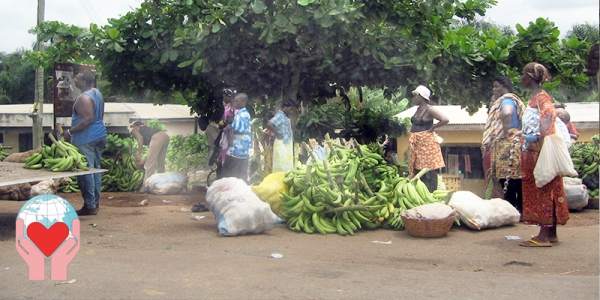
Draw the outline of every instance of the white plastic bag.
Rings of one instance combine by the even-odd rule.
[[[57,186],[56,182],[59,180],[57,178],[57,180],[47,179],[48,180],[43,180],[32,186],[31,185],[30,196],[32,197],[44,194],[56,194],[57,190]]]
[[[175,195],[180,193],[187,188],[188,180],[188,176],[183,174],[173,173],[157,173],[146,179],[145,186],[148,192],[158,195]]]
[[[489,200],[485,200],[471,192],[467,191],[460,191],[453,194],[448,204],[456,210],[462,223],[472,229],[479,230],[487,228],[493,228],[502,226],[515,224],[519,221],[520,215],[518,211],[508,202],[502,199],[496,198]]]
[[[534,176],[537,188],[545,185],[558,175],[565,176],[576,176],[578,175],[573,166],[573,163],[566,145],[562,137],[558,134],[551,134],[544,138],[543,143],[534,171]]]
[[[564,184],[564,189],[567,201],[568,207],[571,210],[580,210],[588,205],[589,197],[588,191],[586,186],[582,184],[574,185],[568,185]]]
[[[233,236],[250,233],[259,233],[270,230],[276,227],[278,223],[283,221],[272,212],[269,204],[260,200],[246,183],[238,178],[229,177],[216,180],[208,189],[206,195],[206,201],[216,218],[218,230],[221,236]]]

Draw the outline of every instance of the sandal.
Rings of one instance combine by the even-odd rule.
[[[553,240],[549,239],[550,243],[555,244],[553,243],[557,243],[559,242],[557,238],[557,240]],[[531,239],[535,239],[539,236],[536,235],[533,235],[532,234]]]
[[[519,243],[519,246],[530,247],[551,247],[552,245],[551,243],[545,244],[539,242],[533,239],[528,239],[530,240],[523,241]]]

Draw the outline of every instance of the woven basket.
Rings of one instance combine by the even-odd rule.
[[[450,230],[455,220],[455,214],[454,214],[444,219],[428,219],[424,218],[418,219],[408,218],[401,216],[404,226],[406,230],[410,235],[415,237],[432,238],[445,236]]]

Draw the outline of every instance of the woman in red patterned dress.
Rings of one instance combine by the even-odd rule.
[[[523,152],[521,157],[523,200],[523,210],[522,219],[525,224],[532,224],[541,226],[539,233],[528,240],[521,242],[519,246],[536,247],[550,247],[554,243],[558,242],[557,231],[557,225],[565,225],[569,217],[569,213],[563,185],[562,176],[557,176],[547,184],[540,188],[536,186],[533,172],[536,165],[540,150],[545,136],[556,133],[555,122],[557,114],[550,95],[542,89],[543,83],[552,79],[548,71],[542,64],[533,62],[527,64],[522,70],[521,85],[531,92],[532,97],[523,115],[523,130],[518,134],[523,136]]]

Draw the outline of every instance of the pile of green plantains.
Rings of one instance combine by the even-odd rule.
[[[319,161],[314,156],[309,164],[300,164],[286,174],[284,182],[289,188],[289,194],[281,193],[281,213],[285,218],[290,229],[309,233],[331,234],[352,235],[359,229],[389,228],[402,229],[403,225],[400,213],[404,210],[430,203],[444,202],[449,192],[440,190],[430,193],[425,185],[419,178],[429,170],[425,169],[410,180],[399,175],[397,167],[389,165],[381,155],[382,151],[372,144],[364,145],[354,142],[354,149],[332,142],[328,135],[324,136],[329,151],[325,159]],[[303,142],[303,146],[312,155],[312,149]]]

